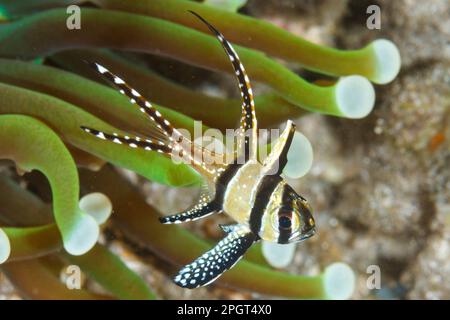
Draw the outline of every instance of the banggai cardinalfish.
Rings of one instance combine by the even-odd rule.
[[[232,46],[218,30],[197,14],[191,12],[207,25],[221,43],[234,69],[235,75],[238,81],[243,103],[237,147],[232,157],[232,161],[216,163],[204,161],[205,157],[218,156],[207,149],[195,144],[184,136],[143,97],[120,78],[98,63],[89,63],[98,73],[104,77],[144,113],[154,125],[154,133],[145,138],[136,136],[123,136],[116,133],[108,133],[82,126],[83,130],[101,139],[135,148],[158,152],[169,155],[176,153],[189,159],[192,167],[204,177],[207,182],[196,205],[184,212],[161,218],[161,222],[165,224],[179,223],[196,220],[217,213],[227,213],[237,224],[220,226],[227,235],[216,246],[180,270],[174,279],[175,284],[190,289],[206,285],[212,282],[238,262],[253,243],[261,239],[282,244],[302,241],[315,234],[315,225],[308,202],[294,191],[280,174],[287,162],[287,154],[295,132],[295,126],[292,121],[288,121],[286,127],[276,142],[272,145],[271,152],[262,163],[257,160],[257,121],[254,101],[249,79],[239,58]],[[192,155],[193,150],[200,150],[202,157],[201,162]]]

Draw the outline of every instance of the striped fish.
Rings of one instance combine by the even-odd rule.
[[[202,192],[196,205],[186,211],[159,219],[165,224],[180,223],[200,219],[215,213],[227,213],[237,224],[220,226],[227,235],[216,246],[180,270],[174,278],[174,282],[181,287],[193,289],[211,283],[227,270],[233,267],[253,244],[261,239],[283,244],[305,240],[315,234],[315,225],[308,202],[294,191],[281,176],[283,169],[287,162],[287,154],[295,132],[295,126],[292,121],[288,121],[286,127],[272,148],[271,152],[262,163],[257,160],[257,123],[253,94],[248,76],[235,50],[219,31],[196,13],[191,12],[207,25],[221,43],[234,69],[242,98],[242,114],[238,136],[237,149],[229,163],[223,161],[216,163],[203,160],[215,155],[186,138],[143,97],[123,80],[98,63],[89,63],[93,68],[113,85],[145,114],[155,126],[154,136],[145,138],[134,136],[122,136],[116,133],[107,133],[92,128],[82,127],[84,131],[101,139],[135,148],[171,155],[175,152],[181,156],[187,157],[194,169],[203,175],[208,183]],[[193,154],[196,149],[201,151],[201,159],[196,158]]]

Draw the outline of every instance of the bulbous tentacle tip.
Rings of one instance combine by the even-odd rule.
[[[0,264],[4,263],[9,257],[11,252],[11,248],[9,239],[6,233],[0,228]]]
[[[99,237],[99,227],[96,220],[91,216],[85,213],[83,213],[78,216],[78,220],[72,230],[69,234],[63,234],[63,238],[64,246],[65,250],[70,254],[76,256],[84,254],[90,250],[96,243]]]
[[[112,212],[112,204],[109,198],[103,193],[95,192],[96,193],[91,193],[84,196],[80,199],[79,204],[80,209],[85,212],[91,216],[96,220],[99,225],[105,223],[110,216]]]
[[[296,131],[293,138],[290,148],[287,155],[287,163],[282,172],[288,177],[292,179],[297,179],[307,174],[312,166],[313,160],[313,149],[311,144],[309,140],[300,132]]]
[[[262,251],[263,255],[268,263],[272,266],[276,268],[284,268],[290,265],[294,257],[296,245],[296,243],[282,244],[266,241],[262,241]]]
[[[355,289],[356,281],[355,273],[350,266],[344,263],[338,262],[340,263],[334,263],[330,265],[326,268],[323,276],[324,278],[324,286],[326,297],[333,300],[343,300],[351,298]]]
[[[342,115],[348,118],[358,119],[367,116],[373,109],[375,102],[375,91],[373,85],[364,77],[357,75],[352,75],[340,78],[336,85],[335,92],[335,101],[338,108]]]
[[[373,79],[371,79],[374,83],[381,84],[386,84],[392,81],[398,74],[400,70],[401,64],[401,60],[400,53],[398,48],[392,41],[385,39],[379,39],[374,41],[371,45],[373,48],[376,60],[376,73]]]

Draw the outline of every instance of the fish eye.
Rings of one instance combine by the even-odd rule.
[[[280,228],[285,229],[290,229],[292,225],[292,220],[289,216],[285,215],[281,215],[278,219],[278,224]]]
[[[300,222],[300,218],[298,213],[295,209],[288,207],[278,207],[271,212],[271,223],[274,230],[278,231],[283,230],[295,232],[299,228]]]

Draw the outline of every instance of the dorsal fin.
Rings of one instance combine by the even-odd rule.
[[[288,152],[292,142],[295,132],[296,127],[294,123],[289,119],[284,130],[276,142],[272,146],[270,154],[266,158],[263,163],[264,170],[264,174],[277,175],[281,174],[283,169],[287,163],[287,158]]]

